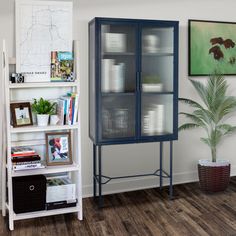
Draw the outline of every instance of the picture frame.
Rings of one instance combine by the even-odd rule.
[[[69,132],[51,132],[45,134],[46,136],[46,165],[49,166],[64,165],[68,165],[73,163],[72,157],[71,144],[71,133]]]
[[[33,125],[32,114],[31,110],[31,106],[29,102],[26,102],[22,103],[11,103],[10,106],[11,113],[12,119],[12,123],[13,127],[17,127],[28,126]]]
[[[236,37],[235,33],[236,29],[236,22],[207,21],[203,20],[194,20],[190,19],[188,22],[188,33],[189,37],[188,44],[189,57],[188,76],[206,76],[211,75],[217,72],[223,75],[236,75]]]
[[[72,51],[73,46],[72,42],[73,34],[72,30],[73,28],[73,3],[68,1],[51,1],[29,0],[15,0],[15,14],[16,60],[16,72],[24,75],[26,83],[31,82],[35,83],[42,82],[50,82],[50,67],[51,61],[50,57],[51,51]],[[60,35],[60,37],[56,37],[56,35]],[[52,24],[55,27],[51,27]]]

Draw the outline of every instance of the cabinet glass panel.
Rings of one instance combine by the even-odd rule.
[[[104,139],[109,139],[125,137],[131,137],[135,136],[135,95],[117,95],[115,96],[102,96],[102,104],[101,125],[102,123],[101,130],[101,137],[104,141]]]
[[[143,92],[173,92],[173,73],[174,67],[173,69],[174,61],[173,47],[174,43],[173,41],[174,33],[174,28],[172,27],[161,28],[155,27],[143,27],[142,30],[142,77],[141,81],[142,83],[141,87]]]
[[[171,94],[158,94],[160,95],[152,94],[146,94],[142,96],[141,121],[141,132],[142,136],[152,136],[161,135],[172,134],[173,132],[173,95]]]
[[[102,24],[101,27],[101,59],[101,93],[119,93],[134,92],[136,87],[136,82],[135,78],[136,74],[136,64],[135,53],[136,49],[135,32],[135,28],[133,25],[107,24]]]

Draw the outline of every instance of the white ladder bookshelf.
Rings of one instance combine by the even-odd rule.
[[[81,161],[81,145],[80,108],[78,112],[78,123],[71,125],[60,125],[40,127],[35,125],[31,126],[13,128],[11,125],[10,104],[12,101],[12,95],[16,91],[38,89],[43,92],[44,89],[50,89],[61,88],[66,89],[70,92],[77,92],[79,96],[79,101],[80,103],[80,98],[78,68],[78,60],[75,59],[75,66],[76,82],[54,82],[32,83],[18,83],[13,84],[9,82],[9,65],[14,65],[16,60],[13,58],[8,58],[7,50],[5,41],[3,41],[3,63],[2,67],[3,75],[3,84],[2,86],[4,95],[3,106],[4,104],[3,115],[2,138],[3,140],[1,164],[2,168],[2,215],[5,216],[8,210],[9,224],[9,229],[14,231],[14,221],[38,217],[69,213],[77,213],[78,220],[82,220],[83,216],[82,207],[82,184]],[[16,214],[13,209],[13,194],[12,177],[29,176],[41,174],[45,175],[50,174],[60,174],[62,173],[66,173],[72,178],[76,185],[77,195],[77,205],[73,207],[64,208],[52,210],[46,210]],[[71,132],[72,138],[72,153],[73,163],[69,165],[51,166],[46,166],[46,168],[29,170],[17,171],[12,170],[11,153],[11,148],[15,146],[45,146],[45,139],[27,140],[13,140],[11,136],[16,135],[42,133],[42,134],[49,131],[66,131],[66,130]],[[78,58],[78,42],[74,41],[74,58]]]

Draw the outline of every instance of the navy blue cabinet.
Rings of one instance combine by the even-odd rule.
[[[130,19],[96,18],[89,23],[89,135],[95,145],[102,145],[145,142],[152,142],[176,140],[178,136],[178,132],[177,128],[178,124],[178,21],[172,21],[146,20]]]

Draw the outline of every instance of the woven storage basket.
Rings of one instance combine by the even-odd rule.
[[[230,164],[226,166],[218,166],[214,167],[210,166],[203,166],[199,164],[198,165],[198,172],[200,184],[200,186],[203,191],[210,192],[217,192],[222,191],[226,189],[229,183],[230,177]]]

